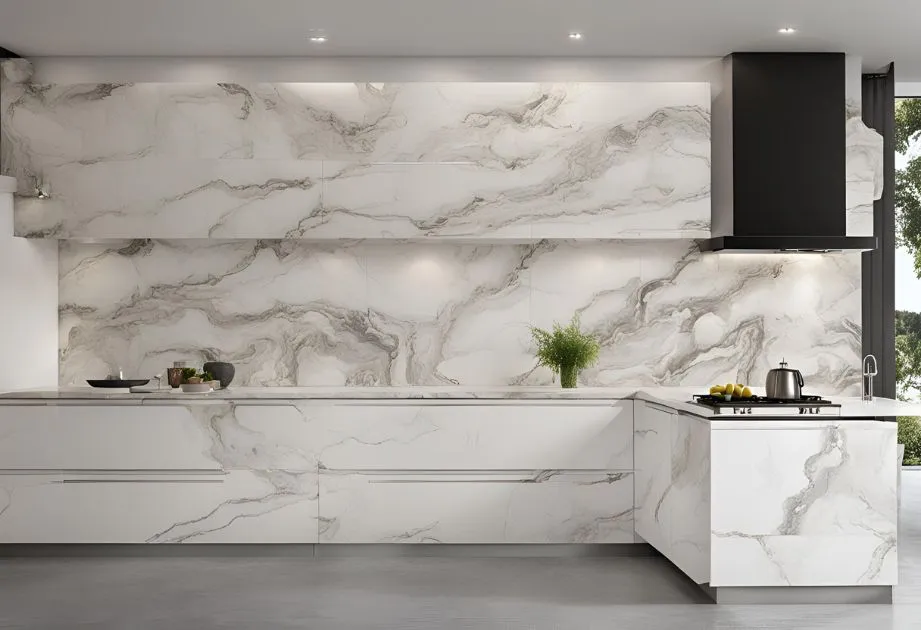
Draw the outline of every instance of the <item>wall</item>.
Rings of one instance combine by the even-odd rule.
[[[300,241],[225,241],[175,240],[96,245],[61,241],[61,382],[75,383],[119,365],[149,376],[176,360],[226,359],[238,365],[238,383],[278,385],[527,384],[551,383],[551,373],[534,369],[528,325],[547,327],[576,313],[603,344],[600,363],[582,376],[585,384],[612,385],[646,384],[695,385],[728,381],[762,384],[767,370],[783,358],[803,371],[812,390],[853,392],[859,387],[860,299],[860,254],[780,256],[773,255],[699,254],[691,241],[544,242],[537,244],[474,245],[414,243],[317,244]]]
[[[115,57],[110,58],[32,57],[36,82],[56,84],[123,82],[162,82],[213,83],[230,81],[244,83],[271,82],[448,82],[456,81],[533,82],[708,82],[714,79],[719,66],[719,58],[545,58],[483,57],[461,58],[364,57],[240,58],[175,57],[163,58]]]
[[[709,92],[705,83],[426,83],[116,84],[15,85],[4,91],[5,172],[16,175],[21,185],[16,217],[17,235],[65,238],[487,238],[506,239],[630,237],[705,237],[709,235]],[[39,185],[50,197],[34,196]]]
[[[401,125],[375,147],[436,138],[426,146],[441,157],[465,147],[479,152],[475,167],[504,174],[501,186],[486,196],[502,211],[518,189],[516,169],[550,168],[547,174],[580,172],[628,186],[632,208],[651,210],[631,235],[638,241],[593,238],[618,234],[560,233],[563,238],[531,243],[533,235],[474,234],[475,243],[277,241],[278,232],[254,233],[273,204],[253,209],[243,228],[206,240],[215,224],[209,217],[204,232],[183,232],[183,222],[226,211],[227,197],[203,196],[185,208],[174,203],[210,180],[181,160],[216,159],[227,165],[226,144],[229,117],[221,99],[241,99],[240,93],[175,85],[185,91],[178,107],[179,135],[165,136],[112,113],[107,92],[78,86],[52,86],[31,96],[48,107],[22,109],[17,124],[57,115],[64,135],[22,135],[33,143],[23,154],[40,169],[86,169],[84,173],[129,167],[140,179],[111,174],[82,189],[70,188],[61,170],[49,177],[51,202],[21,197],[17,221],[29,221],[52,208],[52,229],[82,216],[98,224],[96,211],[120,221],[132,213],[143,220],[106,232],[85,231],[82,238],[123,236],[128,241],[60,242],[60,382],[77,383],[120,366],[148,376],[177,359],[228,359],[238,364],[239,384],[489,384],[550,382],[550,373],[532,368],[528,325],[548,326],[575,313],[603,340],[602,361],[582,379],[591,384],[694,384],[731,381],[759,383],[781,357],[803,370],[814,391],[854,393],[859,383],[860,310],[859,255],[778,257],[699,254],[690,239],[706,226],[681,227],[700,207],[669,215],[670,203],[637,204],[645,191],[669,198],[679,188],[655,185],[657,172],[673,177],[688,172],[680,150],[685,135],[677,134],[651,154],[678,159],[666,170],[626,168],[608,160],[600,171],[575,158],[586,140],[615,137],[644,118],[609,107],[600,133],[579,127],[565,144],[533,140],[568,129],[546,117],[521,118],[521,110],[508,105],[471,110],[490,113],[496,132],[464,145],[465,133],[413,136]],[[653,61],[588,66],[591,77],[573,61],[486,63],[476,60],[381,63],[318,60],[306,66],[319,77],[343,80],[374,71],[402,80],[429,78],[463,80],[546,79],[548,73],[590,81],[649,70]],[[38,77],[117,81],[131,73],[149,80],[179,80],[173,72],[204,81],[215,71],[210,62],[177,64],[169,71],[164,61],[113,61],[84,67],[38,60]],[[423,179],[394,192],[361,182],[352,186],[366,206],[379,198],[399,201],[423,187],[441,196],[457,179]],[[273,75],[269,65],[250,60],[221,65],[235,78],[266,71],[258,80],[298,80],[304,60],[279,65],[284,76]],[[704,75],[711,61],[700,59],[692,69],[659,64],[660,80]],[[145,205],[179,211],[151,232]],[[444,109],[433,104],[410,121],[436,122]],[[110,141],[154,147],[140,156],[129,150],[111,151]],[[145,196],[149,185],[172,185],[187,175],[187,185]],[[147,169],[154,154],[165,149],[166,170]],[[443,205],[438,197],[415,205],[423,214]],[[471,180],[460,197],[482,190],[482,180]],[[572,188],[554,206],[571,208]],[[481,158],[498,149],[503,159],[487,164]],[[522,207],[531,212],[543,196],[537,195]],[[245,161],[246,153],[230,153],[235,164]],[[581,217],[591,217],[592,205],[579,209]],[[47,119],[35,129],[54,129]],[[125,202],[105,205],[123,193]],[[275,175],[262,171],[263,184]],[[256,159],[245,170],[252,176]]]
[[[57,243],[53,241],[36,241],[13,237],[13,206],[12,183],[6,178],[0,176],[0,306],[0,390],[6,390],[56,386],[58,379],[58,363],[57,308],[58,292]]]

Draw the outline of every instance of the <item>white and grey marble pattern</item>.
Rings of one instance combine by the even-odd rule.
[[[897,584],[896,430],[892,423],[852,422],[815,429],[724,430],[712,431],[712,586],[888,585]]]
[[[126,84],[48,85],[5,83],[2,93],[3,171],[19,178],[20,195],[15,226],[19,235],[62,238],[450,238],[704,237],[709,235],[710,146],[709,89],[704,83],[558,83],[262,84]],[[37,185],[51,197],[35,198]]]
[[[884,184],[883,169],[884,143],[883,137],[878,132],[864,124],[858,113],[848,119],[846,125],[846,235],[851,236],[874,236],[874,201],[881,198]]]
[[[710,426],[707,421],[687,415],[661,409],[637,400],[635,419],[635,518],[637,535],[657,549],[694,581],[701,584],[710,582],[710,476],[711,472],[710,449]]]
[[[633,475],[629,473],[579,473],[551,470],[461,473],[429,472],[418,473],[364,472],[348,473],[323,471],[320,476],[320,543],[493,543],[537,544],[556,543],[630,543],[634,542],[633,519]]]
[[[112,471],[97,471],[92,473],[75,472],[50,475],[0,475],[0,542],[11,543],[137,544],[150,543],[317,543],[317,473],[294,473],[282,471],[233,471],[221,476],[206,479],[185,474],[127,475]]]
[[[551,385],[550,371],[535,368],[528,326],[546,327],[579,313],[584,327],[597,335],[603,345],[599,363],[581,375],[583,385],[611,386],[690,385],[731,381],[757,384],[782,357],[803,371],[810,388],[826,393],[853,394],[859,386],[860,340],[860,255],[804,256],[700,254],[691,242],[544,242],[532,245],[382,244],[311,244],[294,241],[140,241],[95,244],[60,242],[60,312],[61,384],[81,384],[85,378],[105,375],[118,365],[137,375],[157,374],[175,360],[224,359],[237,364],[237,385],[355,386],[360,385]]]

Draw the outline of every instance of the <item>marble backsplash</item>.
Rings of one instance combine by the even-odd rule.
[[[603,347],[599,364],[582,375],[584,385],[695,385],[730,381],[762,384],[767,371],[783,358],[804,372],[808,390],[854,394],[859,388],[861,292],[859,254],[801,255],[700,254],[691,241],[558,241],[529,244],[476,244],[397,242],[317,244],[300,241],[138,240],[100,244],[60,241],[60,383],[77,384],[121,366],[127,373],[147,376],[163,371],[172,361],[222,359],[237,364],[237,385],[494,385],[551,383],[551,372],[535,368],[528,325],[546,326],[579,313],[584,327],[598,335]]]

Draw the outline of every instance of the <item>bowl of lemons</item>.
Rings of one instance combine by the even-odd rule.
[[[749,387],[742,384],[734,384],[730,383],[726,385],[715,385],[711,387],[709,391],[710,395],[718,396],[722,396],[727,402],[734,398],[739,399],[749,399],[753,397],[753,393]]]

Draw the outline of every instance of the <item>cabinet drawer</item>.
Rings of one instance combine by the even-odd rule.
[[[194,418],[187,407],[173,405],[168,407],[116,406],[50,406],[0,406],[0,470],[79,470],[83,469],[154,470],[200,470],[221,471],[221,466],[211,455],[211,440],[209,434]]]
[[[504,474],[374,473],[320,473],[320,543],[634,543],[633,515],[633,481],[631,473],[560,473],[556,471],[521,472]]]
[[[324,466],[331,469],[430,470],[525,470],[548,469],[583,470],[633,470],[633,401],[618,401],[608,405],[587,406],[539,405],[350,405],[332,406],[308,410],[320,418],[324,431],[319,458]]]
[[[267,473],[237,471],[225,475],[127,474],[0,475],[0,543],[317,543],[317,480],[315,474]]]

